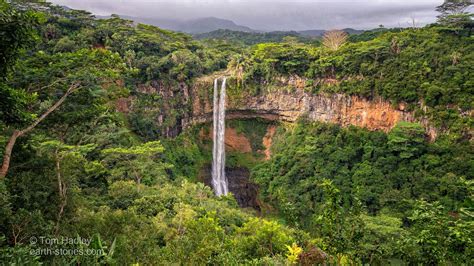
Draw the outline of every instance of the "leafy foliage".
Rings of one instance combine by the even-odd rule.
[[[21,11],[14,8],[4,1],[0,1],[0,37],[2,41],[0,44],[0,122],[9,124],[21,121],[29,118],[29,114],[23,110],[32,100],[24,91],[15,90],[8,86],[5,82],[11,69],[12,69],[16,61],[25,48],[32,46],[36,37],[35,26],[39,23],[40,19],[39,15],[31,10]]]
[[[388,134],[353,128],[343,129],[336,126],[300,121],[295,128],[280,129],[274,139],[271,159],[256,166],[252,172],[252,177],[260,186],[262,198],[277,208],[279,215],[292,225],[312,232],[319,246],[340,260],[344,255],[352,261],[381,262],[396,258],[419,263],[434,263],[443,257],[452,262],[467,262],[472,238],[472,230],[462,231],[470,222],[468,217],[457,218],[461,209],[470,206],[468,199],[472,197],[467,180],[472,180],[472,142],[452,143],[442,138],[433,143],[428,143],[423,137],[423,131],[418,124],[401,123]],[[462,240],[415,240],[425,232],[429,238],[455,236],[452,232],[435,233],[440,229],[426,229],[419,215],[432,217],[433,224],[459,231]],[[436,202],[438,210],[429,214],[428,210],[416,211],[423,200],[427,201],[424,206],[430,206]],[[423,243],[429,245],[413,253],[407,250]],[[447,241],[462,241],[456,244],[439,245]],[[407,239],[414,242],[400,243],[398,239]],[[428,258],[430,252],[442,256]],[[455,229],[451,224],[461,224]]]
[[[472,55],[471,18],[468,13],[456,18],[446,14],[439,24],[420,29],[381,29],[348,38],[350,42],[334,50],[307,43],[307,39],[283,34],[243,35],[232,32],[214,33],[224,35],[226,40],[196,41],[189,36],[119,18],[95,19],[89,12],[64,8],[40,1],[1,1],[0,6],[0,130],[0,143],[4,146],[13,130],[32,122],[65,94],[72,83],[81,85],[30,134],[19,139],[14,149],[9,175],[0,180],[0,260],[6,264],[56,265],[177,264],[246,265],[383,264],[402,261],[411,264],[473,264],[473,165],[472,142],[468,137],[473,118],[468,115],[472,107]],[[264,162],[243,154],[229,153],[228,166],[252,167],[252,179],[259,184],[263,210],[258,218],[254,211],[239,209],[233,196],[215,197],[210,188],[198,182],[210,158],[209,141],[200,139],[200,126],[183,131],[181,127],[192,107],[188,94],[194,78],[228,67],[241,73],[245,85],[234,89],[253,89],[258,95],[261,86],[270,84],[278,76],[296,75],[308,78],[311,91],[340,92],[368,97],[380,96],[395,103],[408,102],[408,109],[431,117],[436,126],[451,131],[430,144],[419,124],[401,123],[388,133],[299,121],[293,128],[280,127],[272,142],[272,158]],[[228,123],[249,138],[253,151],[262,150],[261,140],[266,133],[267,123],[254,120]],[[79,237],[91,239],[89,245],[32,243],[31,238]],[[34,253],[42,248],[101,251],[88,257],[74,254],[55,256]],[[233,88],[230,97],[239,96]]]
[[[291,31],[287,32],[284,31],[280,32],[268,32],[260,33],[248,32],[236,31],[220,29],[212,32],[199,34],[194,35],[195,38],[200,40],[211,41],[219,40],[227,43],[236,44],[240,46],[253,45],[260,43],[273,43],[284,42],[288,40],[288,38],[296,38],[299,42],[306,43],[317,43],[317,40],[313,38],[302,36],[300,33]]]
[[[472,83],[473,47],[468,27],[454,31],[447,31],[446,26],[434,25],[419,29],[378,31],[375,37],[366,38],[370,40],[346,44],[336,51],[332,51],[325,48],[301,44],[293,45],[271,43],[256,45],[251,54],[239,63],[243,70],[244,89],[250,90],[254,87],[267,86],[275,81],[275,76],[290,76],[295,75],[309,79],[308,84],[310,91],[334,93],[343,93],[371,98],[379,96],[396,104],[403,102],[408,103],[408,110],[413,110],[419,115],[428,117],[436,127],[456,132],[460,135],[468,134],[473,119],[465,113],[472,109]]]
[[[0,76],[3,80],[7,72],[12,66],[15,61],[19,56],[23,49],[29,47],[34,41],[36,36],[35,27],[40,21],[40,14],[30,10],[19,10],[4,1],[0,1],[0,37],[2,41],[0,44]]]

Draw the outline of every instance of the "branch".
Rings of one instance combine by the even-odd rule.
[[[72,93],[79,87],[79,83],[73,83],[68,89],[64,95],[53,105],[35,121],[29,126],[26,128],[20,131],[19,137],[27,133],[33,129],[51,113],[59,107],[71,93]]]
[[[41,91],[45,89],[49,88],[59,83],[60,82],[64,81],[67,79],[65,78],[60,78],[50,83],[49,84],[39,88],[35,89],[28,89],[28,92],[34,92]]]
[[[12,150],[18,137],[25,135],[33,129],[51,113],[57,109],[65,100],[65,99],[79,87],[79,83],[73,83],[68,89],[64,95],[52,106],[35,121],[31,125],[26,128],[22,130],[14,130],[14,131],[7,144],[4,151],[3,160],[2,166],[0,170],[0,179],[4,178],[7,174],[9,168]]]

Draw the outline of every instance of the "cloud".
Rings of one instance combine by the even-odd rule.
[[[252,0],[180,0],[174,1],[164,0],[52,0],[53,3],[68,6],[72,8],[87,10],[95,14],[102,15],[118,14],[146,18],[180,19],[184,20],[210,16],[232,20],[238,24],[248,26],[255,29],[268,30],[297,30],[343,28],[350,27],[360,29],[374,28],[381,24],[389,27],[408,26],[414,18],[418,25],[423,25],[435,21],[436,16],[435,7],[441,4],[443,0],[415,0],[409,1],[373,0],[337,0],[333,1],[305,0]]]

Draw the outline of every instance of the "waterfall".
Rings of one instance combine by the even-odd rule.
[[[218,79],[214,80],[213,109],[213,151],[212,174],[212,185],[217,196],[224,195],[228,194],[228,187],[227,180],[225,174],[225,108],[226,86],[226,78],[223,78],[220,93],[218,91]]]

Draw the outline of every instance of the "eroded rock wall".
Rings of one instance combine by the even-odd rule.
[[[258,117],[266,119],[293,122],[304,116],[313,121],[336,123],[342,126],[352,125],[366,128],[370,130],[381,130],[388,133],[399,121],[419,122],[425,126],[428,136],[432,139],[436,138],[438,132],[431,127],[426,119],[416,119],[412,113],[405,110],[405,105],[401,104],[395,107],[388,102],[378,98],[370,100],[359,97],[340,94],[316,94],[309,92],[305,89],[305,80],[297,78],[279,80],[277,87],[264,86],[259,95],[254,96],[244,91],[239,97],[227,97],[227,115],[228,119],[237,118],[254,118]],[[183,122],[184,127],[194,124],[208,122],[212,119],[212,105],[209,100],[209,90],[205,88],[211,88],[212,83],[206,84],[207,80],[196,83],[191,89],[192,107],[192,113]]]
[[[438,133],[436,129],[429,124],[428,119],[415,119],[413,113],[406,111],[404,103],[394,107],[387,101],[377,98],[370,100],[360,97],[341,94],[317,94],[309,92],[306,88],[307,80],[296,77],[278,78],[274,84],[270,85],[262,84],[260,91],[256,96],[242,88],[235,94],[235,84],[229,83],[229,91],[226,102],[226,119],[261,118],[271,120],[293,122],[304,116],[313,121],[336,123],[342,126],[352,125],[366,128],[370,130],[381,130],[388,133],[399,121],[418,122],[424,126],[430,139],[435,139]],[[213,77],[204,77],[195,81],[192,86],[182,83],[169,87],[159,83],[139,86],[140,93],[161,95],[164,104],[160,107],[162,115],[157,116],[156,123],[160,126],[169,114],[171,109],[176,108],[183,109],[175,119],[176,125],[167,125],[165,131],[172,133],[166,135],[173,136],[179,133],[174,131],[196,124],[212,122],[212,97]],[[119,99],[117,103],[117,109],[123,113],[133,112],[134,106],[134,97]],[[179,98],[178,105],[168,103]]]

